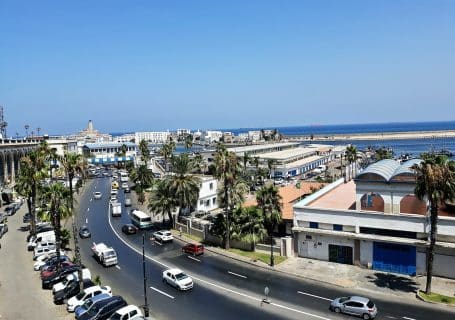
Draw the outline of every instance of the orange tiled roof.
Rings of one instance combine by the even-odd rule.
[[[279,187],[279,194],[281,195],[283,204],[282,211],[282,220],[292,220],[294,216],[293,211],[293,206],[295,202],[299,200],[303,196],[311,193],[311,187],[317,190],[325,185],[324,183],[312,182],[301,182],[301,188],[297,189],[293,184],[281,187]],[[242,206],[246,207],[253,206],[257,205],[255,193],[246,197],[246,199]]]

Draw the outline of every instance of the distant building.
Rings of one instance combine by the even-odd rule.
[[[261,139],[261,131],[248,131],[248,137],[249,141],[256,142],[260,141]]]
[[[131,134],[124,134],[120,136],[113,137],[113,142],[121,143],[128,142],[135,142],[135,134],[133,133],[129,133]]]
[[[233,143],[234,139],[234,136],[232,132],[223,132],[223,134],[222,138],[224,143],[228,144]]]
[[[117,162],[134,161],[136,156],[136,144],[128,142],[122,143],[114,143],[89,143],[84,145],[82,149],[84,154],[88,158],[88,162],[94,164],[112,164]],[[127,147],[125,151],[126,151],[125,156],[121,155],[123,146]]]
[[[135,140],[136,144],[139,144],[141,140],[144,140],[151,143],[158,144],[166,143],[170,136],[170,132],[168,131],[164,131],[160,132],[136,132],[135,135]]]
[[[69,136],[68,138],[73,139],[75,139],[79,141],[88,142],[105,142],[112,141],[112,136],[108,134],[104,134],[95,129],[92,120],[89,120],[88,123],[87,128],[83,130],[81,130],[78,134]]]
[[[191,130],[189,129],[177,129],[176,134],[177,132],[177,136],[185,136],[191,134]]]
[[[217,195],[217,179],[211,176],[197,176],[201,179],[201,184],[199,194],[196,211],[210,211],[218,208]]]
[[[221,131],[206,131],[204,137],[204,141],[208,143],[213,143],[218,142],[220,141],[223,134]]]

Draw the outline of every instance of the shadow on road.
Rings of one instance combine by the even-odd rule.
[[[376,272],[373,276],[367,276],[368,281],[375,284],[378,287],[387,288],[391,290],[405,292],[417,292],[418,288],[419,288],[419,284],[413,280],[407,277],[390,274]]]

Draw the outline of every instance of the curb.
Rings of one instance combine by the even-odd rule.
[[[447,306],[453,308],[455,308],[455,305],[443,303],[441,302],[436,302],[428,300],[422,296],[421,297],[420,292],[422,292],[422,290],[418,290],[416,294],[417,299],[418,299],[426,303],[428,303],[436,305]]]

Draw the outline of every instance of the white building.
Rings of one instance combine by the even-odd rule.
[[[426,249],[428,245],[429,221],[426,203],[417,199],[414,194],[415,178],[411,166],[421,160],[407,161],[401,165],[393,160],[382,160],[368,167],[358,175],[354,181],[345,182],[342,178],[294,205],[294,238],[298,256],[348,264],[353,264],[387,272],[392,272],[412,275],[425,273]],[[455,265],[455,211],[449,207],[442,206],[439,215],[437,243],[434,262],[434,275],[444,277],[455,278],[455,269],[451,266]]]
[[[134,142],[135,140],[135,135],[134,133],[130,133],[128,134],[124,134],[120,136],[113,137],[113,142],[119,143],[130,142]]]
[[[177,129],[176,134],[177,132],[177,136],[185,136],[191,134],[191,130],[189,129]]]
[[[197,176],[201,179],[201,184],[197,206],[196,211],[210,211],[218,208],[217,195],[217,179],[211,176]]]
[[[130,161],[134,161],[136,156],[136,144],[129,142],[123,143],[88,143],[83,146],[83,151],[84,155],[88,158],[88,163],[99,164],[110,164],[118,162]],[[126,148],[125,156],[118,156],[122,151],[124,145]]]
[[[206,131],[204,137],[204,141],[208,143],[212,143],[219,142],[223,134],[221,131]]]
[[[261,131],[248,131],[248,139],[253,142],[256,142],[261,140]]]
[[[170,135],[170,134],[169,130],[165,132],[136,132],[135,135],[135,141],[138,145],[142,139],[143,140],[144,140],[151,143],[161,144],[162,143],[166,143]]]

